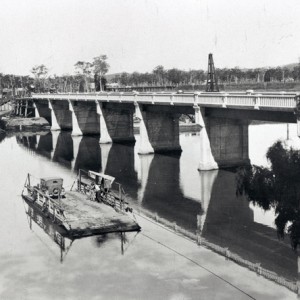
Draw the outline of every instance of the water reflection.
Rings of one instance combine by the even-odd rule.
[[[44,238],[45,236],[39,234],[38,228],[41,228],[44,233],[58,246],[60,251],[59,258],[61,263],[64,261],[75,240],[83,239],[81,238],[75,238],[71,235],[62,227],[53,222],[42,213],[34,206],[29,202],[23,200],[24,204],[25,212],[28,218],[28,222],[30,230],[36,233],[43,243],[45,245],[46,245],[49,251],[52,252],[51,246],[48,246]],[[93,237],[95,246],[100,249],[106,243],[110,242],[116,239],[120,239],[120,253],[124,255],[132,241],[130,241],[125,232],[120,232],[116,233],[109,233],[105,234],[97,235]],[[137,232],[133,239],[137,236]],[[35,228],[34,225],[39,226]]]
[[[72,136],[71,138],[71,133],[67,132],[60,132],[58,135],[58,132],[52,132],[51,134],[51,138],[53,142],[53,149],[49,148],[48,152],[51,152],[52,160],[61,164],[68,168],[71,168],[71,163],[74,158],[73,141]],[[40,138],[40,143],[43,142]]]
[[[51,153],[53,149],[52,136],[53,135],[49,132],[48,134],[44,135],[39,135],[39,139],[37,139],[36,150],[37,153],[47,158],[51,159]]]
[[[194,232],[197,228],[197,215],[204,213],[201,205],[201,201],[198,202],[185,196],[180,187],[180,156],[170,156],[155,154],[150,165],[148,172],[147,184],[144,193],[141,206],[151,211],[159,213],[160,216],[171,222],[175,222],[179,225]]]
[[[238,176],[237,190],[239,194],[246,193],[248,200],[256,204],[266,210],[270,209],[271,207],[275,208],[276,217],[275,222],[277,229],[278,236],[283,238],[285,233],[289,233],[292,247],[297,250],[300,239],[300,211],[299,207],[300,203],[300,151],[284,147],[283,143],[279,141],[272,145],[269,149],[266,156],[271,164],[271,168],[260,167],[254,165],[248,168],[244,168],[239,171]]]
[[[79,167],[86,170],[90,169],[104,172],[115,177],[118,182],[122,183],[132,205],[142,209],[170,223],[174,223],[188,232],[193,234],[197,232],[207,241],[228,249],[243,258],[255,263],[260,263],[262,267],[294,281],[297,279],[297,255],[291,251],[290,246],[286,240],[278,241],[276,237],[276,230],[267,226],[255,222],[254,213],[245,196],[236,197],[236,175],[234,170],[219,170],[203,172],[197,172],[197,164],[200,158],[198,135],[184,135],[180,137],[183,150],[182,154],[175,156],[158,154],[142,156],[138,155],[134,145],[100,144],[98,139],[93,137],[73,137],[68,133],[63,134],[59,133],[55,143],[55,136],[51,134],[37,138],[35,150],[37,154],[47,153],[49,159],[76,172]],[[248,153],[245,149],[241,150],[236,149],[234,160],[240,160],[249,161]],[[246,135],[241,135],[237,143],[247,145],[245,141],[248,137],[247,125],[240,125],[238,132],[245,131]],[[219,156],[225,161],[232,161],[227,154],[229,145],[224,156]],[[30,146],[25,140],[19,140],[25,148]],[[110,239],[103,236],[103,246]]]

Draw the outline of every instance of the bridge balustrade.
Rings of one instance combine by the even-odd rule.
[[[239,106],[247,106],[251,107],[255,105],[256,103],[255,98],[257,97],[250,95],[237,95],[233,96],[227,96],[227,100],[226,105]]]
[[[223,98],[225,97],[221,95],[216,96],[214,95],[199,95],[197,101],[196,99],[197,104],[210,105],[215,105],[222,106],[224,102]]]
[[[262,95],[264,96],[260,96],[260,105],[258,106],[265,107],[269,107],[288,108],[294,108],[296,104],[295,101],[295,97],[291,96],[268,96]]]
[[[173,97],[172,101],[173,103],[188,104],[194,104],[195,100],[194,94],[174,94]]]

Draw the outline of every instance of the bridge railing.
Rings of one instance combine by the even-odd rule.
[[[261,107],[270,108],[275,108],[292,109],[296,106],[295,95],[291,93],[287,94],[253,94],[251,93],[247,94],[229,93],[231,94],[223,93],[145,93],[123,92],[119,93],[115,92],[109,93],[85,93],[77,94],[79,93],[49,94],[32,94],[34,99],[68,100],[79,101],[77,100],[86,101],[94,101],[131,102],[159,104],[195,105],[225,107],[246,107],[258,109]]]
[[[256,97],[252,95],[229,95],[231,96],[227,96],[227,100],[225,104],[227,106],[247,106],[252,107],[256,105]]]
[[[259,106],[264,107],[270,107],[289,108],[294,108],[296,104],[295,99],[295,97],[290,95],[284,96],[276,96],[274,95],[270,96],[266,96],[264,95],[260,97],[260,101]]]

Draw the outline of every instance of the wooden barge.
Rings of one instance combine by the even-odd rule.
[[[23,199],[39,210],[42,214],[50,219],[54,223],[62,227],[67,231],[68,235],[75,238],[105,233],[116,232],[139,231],[140,227],[135,220],[131,209],[125,199],[125,194],[120,185],[117,193],[112,190],[112,185],[114,182],[114,178],[104,174],[91,171],[87,172],[80,170],[78,177],[72,187],[76,186],[74,190],[65,191],[63,187],[63,179],[57,177],[41,178],[39,182],[33,183],[33,177],[28,173],[22,194]]]

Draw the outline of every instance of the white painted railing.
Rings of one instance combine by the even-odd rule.
[[[36,99],[62,100],[85,101],[95,101],[118,102],[125,102],[151,104],[178,105],[193,105],[208,106],[236,108],[243,107],[258,109],[261,107],[265,108],[284,109],[292,110],[296,107],[295,96],[297,94],[287,93],[285,94],[281,92],[276,94],[272,93],[255,94],[249,93],[240,94],[236,93],[154,93],[119,92],[118,92],[113,92],[109,93],[71,93],[49,94],[33,94],[31,98]]]
[[[287,96],[275,96],[271,95],[273,96],[261,96],[260,99],[260,106],[263,107],[268,107],[273,106],[271,107],[288,108],[294,108],[296,104],[295,99],[295,97],[289,95]]]

